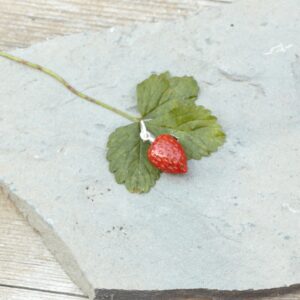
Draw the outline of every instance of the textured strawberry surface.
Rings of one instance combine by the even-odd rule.
[[[160,170],[167,173],[187,173],[187,158],[183,148],[176,138],[168,134],[163,134],[158,136],[148,149],[148,158],[151,163]]]

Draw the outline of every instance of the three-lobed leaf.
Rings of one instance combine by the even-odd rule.
[[[224,143],[225,139],[225,135],[217,121],[216,117],[212,115],[210,111],[201,106],[195,104],[199,91],[198,83],[191,77],[186,76],[182,77],[173,77],[167,72],[158,75],[154,74],[142,82],[137,87],[137,95],[138,107],[143,119],[151,119],[146,122],[147,129],[156,136],[165,133],[173,135],[180,141],[189,159],[200,159],[204,156],[208,156]],[[114,173],[116,181],[121,184],[125,184],[126,188],[131,192],[136,193],[142,193],[147,192],[153,187],[160,176],[160,171],[153,166],[148,160],[147,153],[150,143],[142,141],[140,137],[140,124],[134,123],[117,129],[109,136],[107,158],[109,162],[110,171]]]

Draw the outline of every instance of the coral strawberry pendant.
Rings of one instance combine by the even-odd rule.
[[[173,174],[186,173],[187,171],[187,158],[183,148],[176,138],[168,134],[162,134],[155,138],[154,142],[150,146],[148,150],[148,158],[151,163],[157,168],[162,171],[168,173],[175,173]]]
[[[140,130],[140,137],[144,142],[148,141],[152,143],[149,148],[147,153],[148,159],[155,167],[163,172],[176,174],[185,173],[188,171],[187,165],[187,158],[184,150],[181,144],[176,138],[171,135],[167,134],[161,134],[155,138],[147,129],[143,120],[140,123],[141,132]]]

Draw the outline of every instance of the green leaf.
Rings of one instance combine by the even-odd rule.
[[[156,76],[156,74],[152,75],[147,79],[137,85],[137,95],[138,109],[142,116],[144,117],[150,112],[154,110],[159,104],[162,95],[166,92],[169,87],[168,73],[164,73]]]
[[[138,108],[143,118],[154,118],[175,108],[183,102],[193,102],[197,99],[199,91],[198,85],[194,78],[186,76],[180,77],[171,77],[168,71],[159,75],[152,75],[137,86],[137,94]]]
[[[152,75],[137,86],[138,107],[143,119],[152,119],[146,122],[147,129],[156,136],[167,133],[172,135],[178,138],[184,148],[189,159],[200,159],[204,156],[208,156],[224,143],[225,139],[225,135],[217,121],[210,111],[201,106],[195,104],[199,91],[198,83],[191,77],[173,77],[172,78],[168,72],[157,75]],[[153,187],[160,176],[160,171],[153,166],[148,160],[147,153],[150,143],[140,140],[140,126],[137,122],[117,129],[109,136],[107,158],[109,162],[110,171],[114,174],[116,181],[120,184],[124,184],[130,192],[139,193],[147,192]]]
[[[200,159],[204,156],[208,156],[224,143],[225,139],[225,134],[222,130],[221,126],[217,123],[217,118],[211,114],[211,112],[202,106],[197,106],[191,102],[177,107],[170,111],[146,123],[147,129],[157,136],[164,133],[170,134],[176,137],[180,142],[184,148],[188,158],[191,159]]]
[[[117,183],[124,184],[129,191],[135,193],[140,193],[147,192],[154,186],[156,181],[160,176],[160,171],[157,169],[148,161],[147,154],[149,143],[141,140],[139,135],[140,131],[140,127],[138,123],[134,123],[117,129],[109,136],[107,157],[109,164],[110,171],[114,174]]]

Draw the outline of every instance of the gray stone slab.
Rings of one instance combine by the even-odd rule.
[[[46,243],[74,280],[92,297],[97,288],[99,300],[119,291],[106,294],[102,289],[131,290],[210,289],[227,290],[267,289],[300,283],[300,192],[299,187],[300,165],[300,9],[298,0],[244,0],[232,5],[207,8],[194,17],[174,23],[162,23],[111,30],[101,33],[82,34],[51,40],[14,53],[55,70],[79,88],[124,110],[133,111],[135,106],[135,85],[153,72],[169,71],[176,75],[193,75],[203,89],[199,101],[215,113],[228,135],[226,144],[209,158],[189,162],[189,173],[185,176],[164,175],[149,194],[135,195],[128,193],[124,187],[115,183],[105,158],[107,137],[117,127],[126,124],[125,120],[75,97],[56,82],[40,73],[4,59],[0,60],[0,173],[2,185],[34,227],[40,231]],[[127,299],[137,299],[131,294]]]

